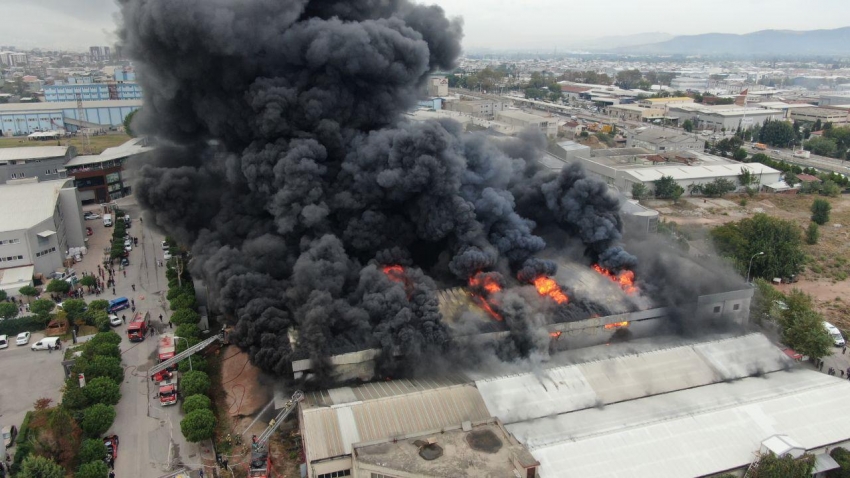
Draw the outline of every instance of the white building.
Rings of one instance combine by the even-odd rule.
[[[505,110],[496,113],[496,120],[507,125],[515,127],[518,131],[527,128],[535,128],[539,129],[545,134],[550,137],[556,137],[558,130],[558,123],[556,117],[545,117],[516,110]]]
[[[448,79],[444,76],[439,75],[435,75],[430,77],[428,81],[428,95],[432,97],[442,97],[447,96],[449,92]]]
[[[735,105],[721,105],[711,106],[699,104],[682,104],[678,105],[669,105],[668,110],[668,115],[677,119],[680,125],[686,120],[690,119],[695,125],[697,129],[734,130],[740,126],[743,129],[750,128],[757,124],[761,124],[768,120],[779,120],[784,119],[784,111],[751,107],[743,107]]]
[[[707,90],[709,86],[708,79],[704,78],[680,77],[676,77],[671,80],[670,88],[674,90],[703,92]]]
[[[3,206],[4,213],[0,218],[0,269],[4,270],[20,268],[29,268],[29,278],[34,274],[48,274],[62,268],[68,249],[78,247],[85,247],[85,235],[79,195],[72,178],[40,182],[35,178],[10,181],[0,187],[0,202]]]
[[[0,54],[0,64],[11,67],[22,65],[26,65],[28,62],[26,53],[10,51],[2,51]]]

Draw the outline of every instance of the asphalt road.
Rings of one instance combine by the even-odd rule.
[[[743,147],[751,154],[763,153],[775,159],[780,159],[792,164],[796,164],[802,167],[812,167],[820,170],[850,175],[850,169],[847,162],[832,158],[824,157],[811,154],[810,158],[794,158],[792,150],[783,150],[777,149],[759,150],[746,143]]]

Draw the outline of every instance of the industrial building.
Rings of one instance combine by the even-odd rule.
[[[74,178],[82,204],[102,204],[123,197],[130,193],[130,184],[132,177],[132,172],[123,167],[128,159],[139,156],[153,148],[148,145],[148,138],[134,138],[119,146],[105,149],[100,155],[84,155],[78,156],[69,161],[65,166],[68,175]]]
[[[540,130],[549,137],[553,137],[557,136],[558,128],[557,118],[553,117],[544,117],[533,114],[527,113],[517,110],[504,110],[496,113],[496,120],[502,123],[513,127],[518,130],[522,130],[528,128],[535,128]]]
[[[27,178],[36,178],[43,181],[66,178],[65,164],[76,154],[75,148],[71,146],[31,146],[33,147],[0,148],[0,184],[8,182],[6,181]]]
[[[443,97],[448,95],[449,93],[448,79],[444,76],[440,75],[434,75],[429,78],[427,87],[428,95],[434,97]]]
[[[664,98],[648,98],[638,101],[638,106],[645,108],[666,108],[674,105],[693,104],[694,102],[693,98],[687,97],[666,97]]]
[[[115,71],[115,80],[106,82],[96,82],[90,77],[69,77],[66,83],[59,83],[52,85],[47,85],[43,87],[46,102],[55,102],[76,101],[79,95],[83,101],[118,100],[142,100],[142,89],[135,81],[135,74],[131,71]]]
[[[680,104],[668,106],[668,115],[676,120],[680,125],[686,120],[691,120],[697,129],[734,130],[740,127],[744,129],[749,128],[757,124],[761,124],[768,120],[780,120],[784,118],[784,113],[778,110],[732,105],[719,105],[711,106],[696,104]]]
[[[49,274],[64,266],[69,249],[86,247],[81,205],[78,192],[71,179],[63,179],[39,182],[37,177],[10,181],[0,187],[0,202],[4,207],[4,213],[0,221],[0,267],[5,273],[32,278],[34,274]],[[21,269],[25,272],[7,272],[7,269]],[[18,294],[16,290],[6,290],[9,295]]]
[[[497,112],[504,111],[507,107],[507,102],[499,99],[464,100],[458,99],[445,102],[445,109],[470,115],[477,118],[494,119]]]
[[[563,161],[567,162],[571,162],[575,160],[580,156],[589,156],[592,149],[588,146],[571,141],[560,141],[551,147],[549,152]],[[561,163],[557,170],[560,170],[567,163]]]
[[[666,113],[664,108],[656,107],[644,107],[636,105],[626,104],[621,105],[614,105],[608,106],[603,109],[603,113],[609,116],[623,120],[630,121],[635,121],[646,122],[665,118]]]
[[[673,90],[690,91],[702,92],[707,91],[709,87],[709,83],[707,78],[677,77],[676,77],[671,80],[670,86]]]
[[[821,95],[818,100],[818,105],[824,107],[822,106],[841,105],[846,105],[850,104],[850,94],[844,93],[839,94],[833,94]]]
[[[829,108],[807,107],[809,108],[801,108],[793,109],[790,114],[790,118],[795,121],[815,122],[819,120],[822,123],[831,123],[837,126],[842,126],[850,123],[850,118],[847,111],[841,109]]]
[[[641,148],[658,153],[676,151],[702,151],[704,148],[705,140],[696,135],[684,133],[677,129],[653,127],[636,133],[631,133],[627,135],[626,147],[631,148]]]
[[[737,178],[743,167],[757,176],[761,185],[771,184],[779,181],[781,172],[759,163],[742,163],[695,151],[683,151],[661,154],[653,154],[640,148],[593,151],[591,157],[579,157],[578,161],[583,165],[588,174],[597,177],[629,196],[634,183],[643,183],[650,190],[654,190],[654,182],[664,176],[673,177],[686,192],[691,184],[705,184],[722,177],[737,183]]]
[[[800,108],[809,108],[813,106],[808,104],[788,103],[777,101],[772,101],[768,102],[752,103],[749,106],[766,109],[782,111],[783,113],[783,118],[787,119],[790,118],[791,112]]]
[[[72,133],[82,128],[104,129],[121,126],[127,115],[140,108],[142,104],[142,100],[102,100],[98,101],[83,102],[84,120],[78,117],[77,103],[73,101],[46,103],[20,103],[0,104],[0,130],[3,136],[14,136],[25,135],[41,131],[55,131],[63,129]]]

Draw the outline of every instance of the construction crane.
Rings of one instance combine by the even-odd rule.
[[[297,407],[298,403],[304,399],[303,391],[295,391],[283,408],[264,431],[258,436],[254,436],[252,440],[251,459],[248,477],[254,478],[269,478],[271,470],[272,464],[268,447],[268,442],[272,435],[281,425],[287,416]]]
[[[82,97],[81,93],[76,93],[77,115],[77,119],[81,125],[79,127],[82,131],[82,149],[84,154],[92,154],[90,141],[87,129],[83,126],[87,123],[86,113],[82,103]]]
[[[202,350],[211,344],[217,341],[226,342],[226,335],[224,329],[221,332],[201,342],[192,346],[170,358],[152,367],[148,372],[151,377],[190,356]]]

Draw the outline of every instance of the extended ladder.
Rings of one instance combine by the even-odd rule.
[[[280,427],[284,420],[296,407],[299,402],[304,399],[304,394],[300,390],[293,393],[291,398],[280,412],[275,418],[273,422],[268,426],[264,432],[257,437],[256,442],[261,447],[263,447],[275,431]]]
[[[216,341],[224,341],[225,337],[224,330],[222,332],[188,348],[175,356],[160,363],[149,369],[149,375],[152,376],[159,372],[168,368],[186,358],[205,348]]]

